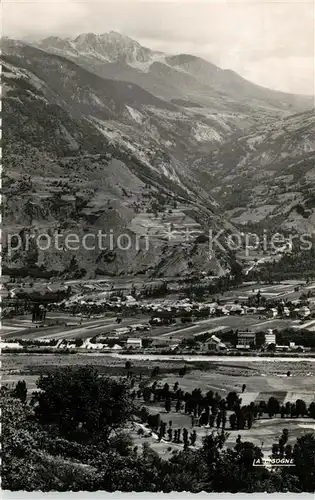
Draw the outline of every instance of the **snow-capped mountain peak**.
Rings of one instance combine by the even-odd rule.
[[[68,38],[50,37],[43,40],[38,45],[45,50],[54,51],[66,56],[78,57],[82,55],[101,59],[108,62],[120,62],[136,68],[146,70],[154,61],[164,59],[164,54],[150,50],[129,37],[121,34],[115,31],[111,31],[103,34],[83,33],[73,38]]]

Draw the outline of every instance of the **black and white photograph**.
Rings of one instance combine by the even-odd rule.
[[[1,303],[1,487],[3,492],[50,492],[157,493],[302,494],[315,494],[315,118],[314,83],[315,9],[313,0],[108,1],[104,0],[3,0],[1,6],[1,280],[0,289]]]

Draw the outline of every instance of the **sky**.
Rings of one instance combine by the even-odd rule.
[[[86,32],[103,33],[112,30],[128,35],[149,48],[170,53],[188,53],[200,56],[224,68],[232,69],[251,81],[273,89],[302,94],[314,94],[314,38],[315,12],[314,1],[272,0],[205,0],[201,2],[180,0],[171,2],[146,0],[139,2],[132,0],[125,1],[89,0],[78,1],[70,0],[32,0],[2,0],[2,35],[18,38],[28,37],[35,39],[53,35],[62,36],[73,36]]]

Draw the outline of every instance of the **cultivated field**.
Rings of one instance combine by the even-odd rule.
[[[116,315],[105,315],[99,318],[83,318],[65,313],[53,313],[51,312],[47,314],[44,327],[32,323],[30,314],[2,321],[1,336],[4,342],[8,339],[69,339],[81,338],[83,339],[92,337],[101,333],[109,333],[115,329],[139,323],[140,321],[145,322],[149,320],[149,315],[138,315],[127,318],[123,318],[119,326],[116,322]]]
[[[224,293],[221,298],[228,299],[236,298],[246,300],[250,295],[255,294],[259,291],[268,299],[280,299],[297,300],[303,292],[307,292],[314,289],[315,285],[313,284],[306,285],[304,280],[288,280],[280,283],[272,284],[263,284],[259,285],[256,283],[243,284],[238,289],[234,289]],[[296,287],[300,287],[298,291],[294,291]]]
[[[119,325],[116,323],[114,315],[88,319],[79,317],[65,314],[48,313],[44,327],[32,324],[30,315],[27,315],[8,320],[4,320],[1,330],[1,336],[3,341],[10,339],[69,339],[80,338],[84,339],[100,334],[110,334],[114,329],[133,325],[139,323],[147,323],[151,316],[147,314],[138,314],[134,316],[123,318]],[[155,326],[149,331],[131,336],[140,336],[148,338],[156,338],[167,339],[171,337],[175,341],[201,334],[209,332],[212,334],[217,333],[226,328],[233,329],[249,329],[253,331],[263,330],[268,328],[277,329],[282,329],[291,326],[299,327],[299,320],[283,319],[272,319],[260,318],[256,315],[248,315],[244,316],[233,315],[229,316],[215,317],[183,325],[178,318],[176,325],[166,326]]]
[[[307,404],[315,400],[315,363],[306,362],[302,360],[300,363],[281,362],[269,362],[265,360],[262,362],[224,362],[216,363],[215,370],[194,370],[189,372],[182,378],[177,378],[172,374],[161,379],[161,384],[168,383],[171,387],[178,380],[181,388],[185,391],[191,392],[195,388],[201,388],[204,393],[210,390],[219,393],[223,398],[230,392],[234,391],[240,394],[243,383],[247,384],[245,393],[241,395],[243,404],[248,404],[252,401],[258,402],[263,400],[267,401],[271,396],[275,396],[282,405],[289,401],[294,401],[299,398],[304,399]],[[292,372],[290,377],[286,376],[287,371]]]
[[[288,362],[265,362],[246,363],[232,362],[216,364],[213,368],[209,365],[210,370],[192,370],[182,377],[172,374],[160,377],[159,383],[163,386],[167,382],[172,388],[176,380],[184,392],[191,392],[196,388],[201,388],[204,394],[209,390],[220,393],[221,397],[226,397],[229,392],[236,392],[242,397],[242,404],[253,402],[267,401],[272,396],[276,397],[281,405],[289,401],[293,403],[298,399],[303,399],[308,406],[315,398],[314,386],[315,382],[315,363],[303,362],[292,364]],[[315,421],[309,418],[265,418],[254,421],[252,429],[236,430],[232,431],[227,423],[227,430],[229,434],[227,445],[234,446],[238,433],[242,436],[243,441],[248,440],[261,447],[266,454],[270,453],[272,444],[277,442],[284,427],[289,430],[289,443],[294,443],[297,437],[315,430]],[[152,413],[160,413],[162,420],[167,422],[171,420],[174,429],[186,427],[190,432],[192,428],[191,417],[183,413],[176,413],[174,407],[169,414],[158,404],[150,404],[148,408]],[[179,446],[163,440],[164,448],[153,435],[152,439],[154,446],[164,454],[170,454],[173,449]],[[196,427],[197,435],[197,446],[201,444],[202,437],[212,432],[212,428]],[[241,395],[241,388],[245,382],[246,386],[245,392]],[[287,370],[291,370],[291,377],[286,376]]]

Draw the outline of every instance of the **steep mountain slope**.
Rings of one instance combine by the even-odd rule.
[[[255,131],[250,134],[226,143],[208,156],[195,162],[194,166],[196,177],[202,180],[202,185],[209,188],[209,192],[218,199],[226,210],[226,214],[236,223],[257,223],[265,227],[293,229],[303,232],[313,232],[315,227],[315,114],[313,110],[282,119]]]
[[[123,82],[117,85],[89,73],[68,60],[16,42],[6,41],[3,50],[3,178],[5,242],[7,233],[18,234],[24,245],[9,256],[4,243],[4,270],[47,276],[60,273],[73,276],[103,274],[172,274],[211,269],[219,273],[222,265],[228,265],[228,254],[208,259],[208,244],[196,241],[198,234],[206,228],[231,227],[220,215],[216,204],[205,191],[200,191],[185,171],[187,167],[163,148],[163,140],[155,139],[164,126],[169,128],[167,141],[174,134],[179,135],[178,124],[171,129],[168,113],[178,113],[176,106],[158,99],[142,89]],[[72,251],[64,245],[50,244],[48,250],[38,248],[31,237],[44,233],[54,242],[55,234],[61,234],[63,243],[68,234],[76,234],[81,242],[85,234],[97,235],[99,230],[108,237],[102,245],[90,250],[80,245],[78,250]],[[152,117],[157,115],[166,116],[154,135],[151,128],[144,134],[140,117]],[[127,251],[119,247],[117,239],[122,236],[132,242]]]
[[[142,47],[139,43],[118,33],[112,32],[100,35],[90,34],[81,34],[75,39],[50,37],[39,42],[38,46],[46,51],[58,54],[70,59],[85,68],[105,78],[110,78],[132,82],[139,85],[155,95],[167,100],[178,99],[192,102],[203,108],[203,113],[209,118],[215,119],[218,114],[227,126],[231,128],[233,132],[246,129],[256,123],[268,122],[272,118],[312,108],[312,99],[305,96],[295,96],[263,88],[247,81],[231,70],[224,70],[198,57],[183,54],[171,56]]]

